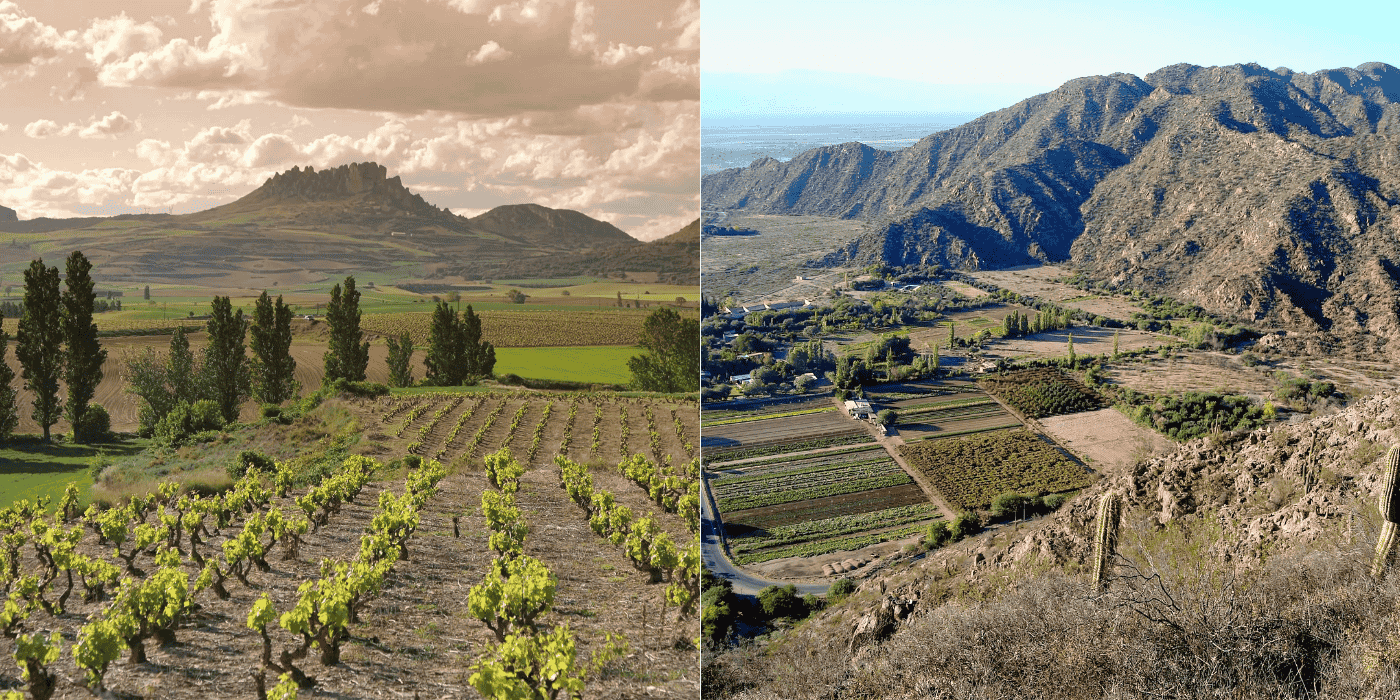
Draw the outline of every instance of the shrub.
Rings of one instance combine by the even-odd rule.
[[[831,584],[827,593],[829,603],[835,603],[846,598],[854,592],[857,587],[853,579],[841,579]]]
[[[106,453],[99,449],[87,460],[88,470],[91,477],[94,483],[98,483],[103,472],[106,468],[112,464],[112,460],[108,457]]]
[[[227,472],[230,478],[237,480],[242,478],[250,467],[255,468],[266,475],[275,471],[276,467],[273,459],[259,452],[252,450],[245,450],[240,452],[233,462],[227,468]]]
[[[282,412],[280,405],[270,403],[261,405],[260,413],[263,418],[276,419],[280,417]]]
[[[952,533],[947,523],[941,520],[931,523],[926,531],[924,542],[926,548],[931,549],[941,547],[949,543],[952,538]]]
[[[407,455],[403,460],[406,465],[407,466],[412,469],[416,469],[420,467],[422,462],[421,457],[414,455]]]
[[[218,430],[224,427],[225,423],[218,402],[210,399],[201,399],[190,406],[190,413],[189,432],[193,433],[211,430]]]
[[[885,409],[877,412],[877,418],[880,424],[887,426],[895,424],[898,418],[898,415],[896,411],[892,409]]]
[[[1048,494],[1041,499],[1044,508],[1051,511],[1056,510],[1066,501],[1070,498],[1072,494],[1062,493]]]
[[[345,393],[361,397],[375,397],[390,394],[390,389],[388,385],[365,381],[351,381],[342,377],[335,380],[327,385],[326,389],[334,393]]]
[[[73,426],[73,441],[77,443],[85,443],[102,442],[111,438],[110,416],[103,406],[96,404],[90,404],[78,425]]]
[[[524,380],[519,376],[512,373],[507,373],[498,377],[497,381],[502,384],[517,386],[524,385]]]
[[[978,515],[973,512],[966,512],[959,515],[953,522],[951,528],[951,541],[956,542],[976,534],[982,530],[982,524]]]
[[[996,518],[1003,518],[1016,517],[1025,512],[1032,510],[1033,506],[1031,498],[1021,494],[1012,492],[1007,492],[994,497],[990,507],[992,516]]]
[[[759,604],[765,616],[771,619],[785,617],[797,617],[801,615],[802,600],[798,598],[795,585],[788,584],[784,586],[770,586],[761,590],[758,595]]]

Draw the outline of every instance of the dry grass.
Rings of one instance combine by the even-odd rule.
[[[1072,698],[1391,698],[1400,696],[1400,654],[1394,648],[1395,629],[1400,620],[1400,584],[1395,576],[1377,584],[1367,574],[1371,539],[1362,537],[1355,543],[1295,552],[1247,572],[1207,554],[1215,533],[1170,528],[1126,533],[1124,553],[1108,592],[1099,595],[1082,579],[1058,571],[1017,581],[980,601],[966,595],[916,613],[891,639],[854,655],[845,649],[851,619],[818,632],[811,624],[777,644],[736,650],[707,660],[705,696],[720,698]],[[943,582],[924,581],[926,601],[949,593]]]

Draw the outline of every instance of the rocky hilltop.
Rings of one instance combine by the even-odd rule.
[[[893,153],[851,143],[814,149],[783,163],[769,158],[703,178],[704,208],[758,213],[819,215],[868,220],[871,230],[859,239],[819,261],[827,265],[874,262],[939,264],[971,270],[1050,261],[1067,262],[1095,278],[1186,299],[1223,315],[1345,338],[1369,350],[1400,337],[1400,106],[1400,71],[1384,63],[1367,63],[1357,67],[1306,73],[1248,65],[1208,67],[1180,64],[1141,77],[1125,74],[1081,78]]]
[[[18,222],[18,217],[16,211],[0,204],[0,222]]]
[[[641,243],[610,223],[596,220],[576,211],[550,208],[535,204],[500,206],[468,220],[469,225],[479,230],[511,236],[520,237],[544,243],[557,242],[561,236],[569,238],[579,245],[593,246],[608,245],[637,245]]]
[[[279,207],[292,208],[318,204],[347,205],[380,213],[404,214],[435,218],[452,215],[430,204],[404,186],[398,176],[388,177],[386,167],[372,162],[346,164],[317,172],[311,165],[304,169],[295,166],[288,171],[276,173],[265,181],[262,186],[233,203],[202,212],[216,217],[239,211],[256,211]]]

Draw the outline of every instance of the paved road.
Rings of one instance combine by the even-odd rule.
[[[703,564],[708,571],[731,582],[735,593],[745,595],[755,595],[762,589],[772,585],[787,585],[788,581],[771,580],[754,574],[741,568],[729,559],[724,550],[718,524],[715,519],[708,484],[702,486],[702,518],[701,547]],[[795,584],[799,594],[825,595],[829,588],[828,582],[817,584]]]

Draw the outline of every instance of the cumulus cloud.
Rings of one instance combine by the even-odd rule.
[[[63,129],[56,122],[46,119],[42,119],[29,123],[24,129],[24,134],[30,138],[40,139],[55,135],[62,135]]]
[[[77,33],[73,31],[62,33],[55,28],[44,24],[26,13],[15,3],[10,0],[0,0],[0,69],[7,68],[25,67],[55,59],[61,54],[78,48]]]
[[[112,138],[139,128],[139,124],[118,111],[114,111],[107,116],[93,119],[86,126],[72,123],[62,126],[50,119],[39,119],[27,125],[24,130],[25,135],[31,138],[42,139],[51,136],[69,136],[76,135],[82,138]]]
[[[501,45],[494,41],[489,41],[483,44],[470,60],[471,63],[485,63],[504,60],[512,55],[510,52],[502,48]]]
[[[3,133],[8,131],[9,129],[9,125],[5,123],[0,123],[0,133]]]
[[[138,124],[118,111],[114,111],[105,117],[95,120],[77,132],[81,138],[114,138],[119,135],[138,129]]]
[[[412,114],[440,111],[475,118],[504,116],[525,111],[560,110],[633,98],[650,99],[659,61],[690,63],[698,58],[698,44],[687,38],[699,10],[686,2],[604,0],[609,12],[636,16],[637,31],[623,41],[596,25],[600,6],[582,0],[523,0],[507,4],[468,0],[400,0],[393,12],[384,11],[382,0],[328,0],[312,3],[271,0],[211,0],[194,4],[190,10],[206,13],[215,33],[207,38],[169,37],[154,22],[137,22],[125,15],[94,21],[81,37],[94,79],[106,86],[148,86],[190,89],[222,107],[246,103],[222,98],[226,93],[298,107],[357,109]],[[669,74],[673,91],[683,99],[698,99],[698,76]]]
[[[97,206],[122,197],[131,191],[132,185],[140,175],[138,171],[116,168],[67,171],[52,169],[21,154],[0,155],[0,200],[16,210],[22,218],[75,216],[78,205]]]

